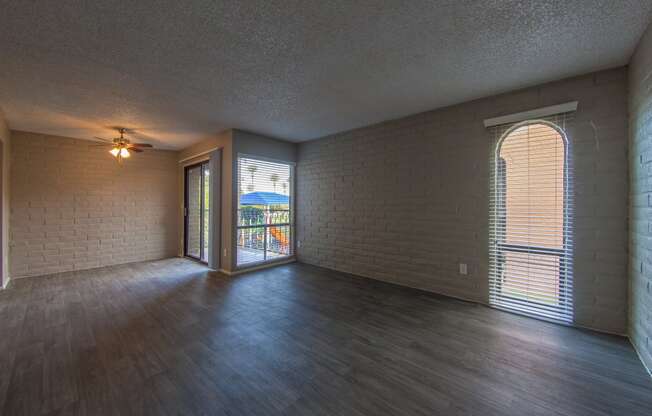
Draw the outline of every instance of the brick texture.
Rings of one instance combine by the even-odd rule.
[[[178,207],[177,152],[150,150],[135,156],[119,165],[104,147],[92,147],[93,142],[38,134],[13,131],[12,136],[10,243],[10,272],[12,278],[47,274],[173,256],[177,255]]]
[[[652,369],[652,29],[648,29],[640,43],[630,65],[629,87],[630,97],[629,105],[630,111],[630,222],[630,323],[629,334],[632,341],[649,370]]]
[[[627,327],[627,80],[625,68],[617,68],[441,109],[334,135],[300,145],[297,169],[297,232],[299,261],[479,302],[488,301],[488,237],[489,165],[493,139],[481,122],[486,118],[577,100],[580,107],[567,131],[571,141],[574,172],[575,225],[575,320],[577,325],[623,334]],[[458,275],[459,262],[469,264],[469,276]]]

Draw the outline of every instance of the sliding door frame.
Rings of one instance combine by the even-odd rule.
[[[204,230],[205,224],[204,211],[208,208],[204,206],[205,202],[205,185],[206,177],[204,173],[207,166],[210,170],[209,160],[206,160],[190,165],[184,167],[184,227],[183,231],[184,235],[183,241],[184,251],[184,256],[198,261],[207,264],[208,260],[208,253],[204,253]],[[189,204],[189,192],[188,174],[189,170],[198,167],[200,168],[200,182],[200,202],[199,253],[199,257],[192,255],[188,253],[188,248]],[[206,261],[202,259],[206,257]]]
[[[231,260],[232,270],[239,271],[270,265],[277,263],[284,263],[296,260],[296,243],[295,239],[296,215],[295,197],[296,189],[296,162],[272,158],[251,154],[238,152],[232,160],[233,175],[232,179],[233,193],[234,197],[232,203],[232,214],[231,249],[233,254]],[[238,162],[240,158],[259,160],[265,162],[277,163],[287,165],[290,170],[289,196],[290,218],[289,228],[290,246],[290,254],[276,259],[259,261],[238,265],[238,252],[237,248],[238,232],[238,221],[239,191],[238,187],[240,178],[239,175]]]

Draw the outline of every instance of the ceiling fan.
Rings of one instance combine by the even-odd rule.
[[[130,151],[137,152],[143,152],[144,148],[152,148],[152,144],[142,143],[131,143],[130,140],[124,137],[126,130],[127,129],[121,128],[119,130],[120,136],[110,140],[94,136],[95,139],[106,142],[95,146],[112,146],[111,150],[109,151],[113,156],[117,158],[118,162],[122,162],[122,159],[130,157]]]

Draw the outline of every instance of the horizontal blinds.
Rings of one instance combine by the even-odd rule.
[[[292,183],[292,166],[288,164],[240,156],[237,160],[238,205],[237,224],[238,231],[237,240],[237,265],[269,261],[292,254],[292,205],[291,201]]]
[[[495,307],[550,320],[569,323],[573,321],[572,298],[573,293],[572,278],[572,222],[573,204],[571,188],[572,174],[570,167],[569,147],[564,132],[572,114],[566,114],[517,124],[492,127],[495,151],[492,155],[492,174],[490,198],[490,304]]]

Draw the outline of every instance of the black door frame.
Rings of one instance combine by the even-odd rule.
[[[202,257],[208,258],[208,253],[204,253],[204,229],[205,223],[204,212],[206,208],[204,205],[205,201],[205,183],[206,177],[204,173],[206,168],[210,168],[209,161],[208,160],[189,165],[184,167],[184,239],[183,243],[184,247],[184,256],[201,262],[207,264],[207,260],[203,260]],[[189,169],[200,167],[201,180],[200,189],[200,237],[200,243],[199,257],[197,257],[188,253],[188,225],[189,220],[188,209],[189,202],[188,193],[188,175]]]

